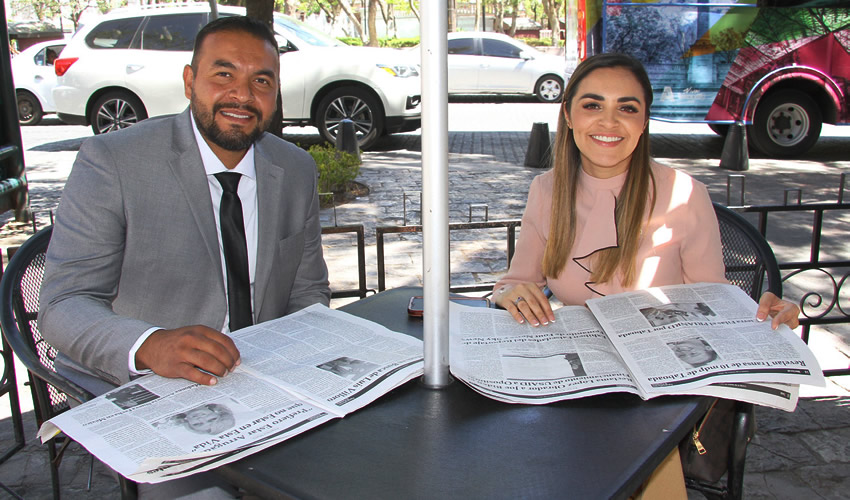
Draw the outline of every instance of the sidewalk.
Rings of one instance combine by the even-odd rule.
[[[758,434],[748,450],[745,492],[748,499],[846,498],[850,487],[850,379],[830,380],[828,388],[809,393],[793,414],[757,407]],[[529,131],[461,131],[450,133],[450,222],[468,222],[470,204],[487,204],[490,220],[520,218],[531,179],[543,171],[522,166],[529,137]],[[360,181],[371,189],[369,194],[336,209],[337,224],[365,224],[367,287],[377,288],[376,226],[404,224],[404,200],[407,193],[407,224],[419,224],[421,174],[419,133],[386,137],[371,151],[363,153]],[[746,184],[745,201],[752,204],[781,203],[786,188],[801,188],[803,202],[836,201],[839,174],[850,169],[847,153],[850,137],[824,137],[810,154],[793,162],[751,158]],[[664,163],[681,168],[707,184],[713,199],[726,204],[726,178],[731,172],[716,168],[723,140],[709,132],[652,122],[654,156]],[[484,230],[452,235],[451,260],[451,284],[486,283],[495,281],[507,268],[504,230]],[[33,413],[25,409],[28,445],[0,467],[0,481],[27,498],[49,498],[50,486],[45,450],[35,442]],[[32,203],[42,212],[55,206],[64,181],[59,167],[73,158],[73,147],[55,143],[35,148],[45,152],[55,149],[47,163],[36,164],[28,155]],[[407,234],[386,237],[387,288],[421,284],[421,235]],[[104,468],[96,463],[92,492],[84,491],[89,458],[73,444],[70,455],[67,451],[62,467],[65,498],[113,498],[118,495],[114,480]],[[326,255],[333,289],[357,288],[356,245],[348,234],[325,237]],[[850,326],[843,325],[818,331],[816,351],[825,368],[847,367],[850,356]],[[773,245],[780,261],[789,259],[808,238],[786,240],[779,234]],[[849,219],[833,220],[827,231],[847,259],[846,237]],[[25,239],[29,229],[9,224],[0,229],[0,248]],[[0,403],[0,451],[12,442],[7,402]],[[286,139],[308,145],[317,140],[317,136],[288,134]],[[334,225],[334,210],[326,209],[321,212],[322,225]],[[31,410],[28,388],[22,388],[21,401]],[[483,220],[483,211],[475,210],[473,220]],[[22,382],[26,372],[18,367],[18,380]],[[340,306],[348,300],[336,300],[332,305]],[[40,215],[39,224],[46,223],[46,215]]]

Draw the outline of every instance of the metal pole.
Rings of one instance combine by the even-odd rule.
[[[422,197],[421,216],[423,228],[424,334],[424,385],[433,388],[445,387],[450,383],[449,368],[448,333],[449,262],[448,197],[448,119],[447,82],[447,0],[421,2],[422,12],[421,16],[422,120]]]

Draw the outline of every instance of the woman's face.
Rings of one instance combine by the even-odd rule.
[[[643,89],[631,72],[623,68],[600,68],[587,75],[579,84],[566,118],[573,130],[573,135],[582,158],[582,167],[589,175],[599,178],[609,178],[625,172],[628,168],[631,156],[647,123],[647,114]]]

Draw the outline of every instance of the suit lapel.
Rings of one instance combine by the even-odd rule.
[[[255,145],[255,167],[257,178],[258,219],[258,242],[256,268],[255,267],[254,308],[255,321],[262,309],[264,293],[267,288],[283,228],[280,227],[284,220],[284,208],[286,188],[284,181],[285,175],[284,169],[274,164],[265,154],[261,139]]]
[[[194,132],[191,125],[191,117],[188,110],[174,118],[174,151],[175,155],[169,163],[170,168],[178,185],[184,193],[193,218],[202,236],[207,252],[212,260],[217,265],[216,270],[222,266],[217,233],[206,174],[195,139]],[[221,293],[224,294],[224,279],[219,271],[219,282],[221,286]]]

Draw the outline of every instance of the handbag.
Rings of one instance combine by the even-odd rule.
[[[726,472],[729,466],[730,448],[733,437],[733,428],[737,402],[733,400],[716,399],[701,420],[696,423],[693,430],[679,445],[680,456],[685,477],[703,482],[714,483],[718,482]],[[751,433],[746,439],[751,439]]]

